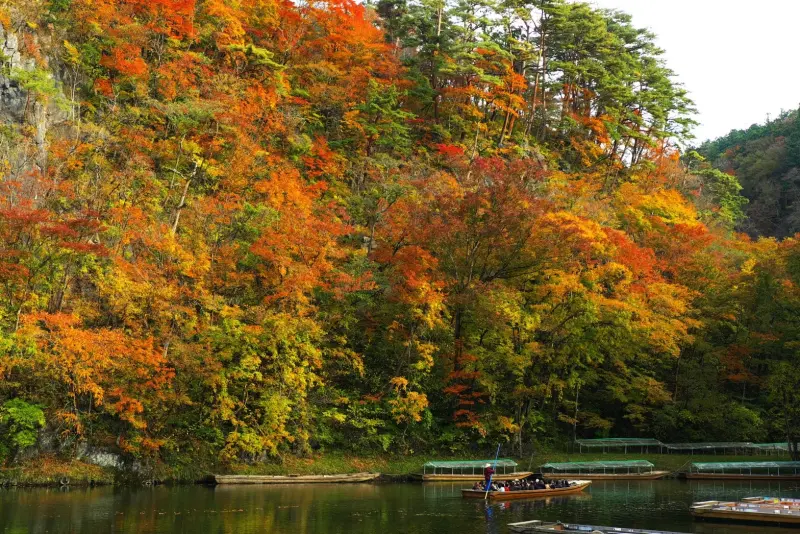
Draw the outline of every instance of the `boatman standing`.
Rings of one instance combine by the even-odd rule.
[[[485,487],[488,487],[488,485],[492,476],[495,472],[489,463],[485,464],[484,469]]]

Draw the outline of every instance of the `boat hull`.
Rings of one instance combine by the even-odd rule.
[[[772,513],[760,512],[740,512],[716,510],[693,510],[692,515],[697,520],[704,520],[719,521],[735,523],[765,523],[787,525],[800,525],[800,515],[796,516],[781,515]]]
[[[552,478],[559,479],[571,479],[594,480],[653,480],[662,479],[671,473],[668,471],[654,471],[652,472],[639,474],[635,473],[605,474],[601,473],[591,474],[587,474],[567,473],[563,474],[551,473],[544,473],[544,477],[548,479]]]
[[[440,481],[443,482],[471,482],[484,481],[483,474],[467,474],[463,475],[455,474],[411,474],[412,479],[428,482]],[[513,472],[515,473],[497,474],[493,475],[493,480],[499,481],[512,480],[519,480],[533,475],[533,472]]]
[[[696,520],[704,520],[734,523],[761,524],[772,524],[800,526],[800,499],[777,499],[766,497],[748,497],[739,502],[719,501],[708,501],[694,503],[690,511]]]
[[[354,473],[352,474],[322,475],[298,475],[276,476],[248,475],[214,475],[214,482],[217,484],[307,484],[330,483],[357,483],[368,482],[377,479],[381,473]]]
[[[756,474],[732,474],[710,473],[686,473],[685,476],[687,479],[698,480],[764,480],[779,481],[783,480],[790,481],[796,481],[800,480],[800,474],[796,475],[778,475]]]
[[[493,491],[489,492],[487,497],[486,492],[481,490],[465,489],[462,490],[462,497],[467,498],[498,500],[534,499],[565,495],[576,494],[581,492],[591,485],[591,481],[585,480],[575,481],[576,485],[566,488],[531,490],[526,490],[505,492]]]

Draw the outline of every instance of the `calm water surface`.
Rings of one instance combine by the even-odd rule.
[[[222,533],[241,534],[271,532],[279,533],[482,534],[507,533],[509,522],[542,519],[709,534],[743,534],[751,532],[780,534],[800,531],[766,527],[734,527],[717,524],[694,523],[689,515],[689,506],[693,501],[736,498],[758,495],[800,497],[800,483],[694,482],[667,480],[642,482],[595,482],[584,495],[490,504],[460,498],[461,483],[274,486],[223,486],[219,487],[191,486],[146,488],[52,489],[0,489],[0,533]]]

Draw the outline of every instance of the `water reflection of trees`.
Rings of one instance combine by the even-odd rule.
[[[440,533],[505,533],[509,522],[537,519],[662,529],[707,534],[746,534],[752,530],[693,523],[689,514],[689,504],[696,500],[740,498],[751,495],[800,496],[798,483],[750,483],[746,481],[597,481],[583,494],[496,502],[461,498],[464,483],[251,486],[124,488],[0,490],[0,532],[27,533],[61,532],[118,533],[160,532],[203,532],[226,533],[257,532],[349,534],[374,532],[427,534]],[[780,533],[784,531],[770,529],[763,532]]]

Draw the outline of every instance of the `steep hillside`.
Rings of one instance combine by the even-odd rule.
[[[726,136],[703,145],[698,149],[715,167],[736,176],[743,188],[741,193],[750,201],[745,209],[747,217],[740,225],[741,229],[752,236],[788,237],[800,232],[800,111],[782,113],[778,118],[763,125],[753,125],[749,129],[733,131]]]
[[[465,451],[502,440],[521,452],[533,441],[608,434],[721,440],[794,439],[796,385],[791,373],[797,298],[796,242],[744,241],[732,233],[743,205],[736,180],[676,150],[693,123],[691,103],[663,60],[653,38],[624,15],[562,0],[471,4],[382,1],[371,7],[348,0],[294,3],[277,0],[5,0],[0,11],[6,49],[0,89],[0,460],[11,463],[38,453],[115,458],[140,468],[232,465],[333,450],[366,452]]]

